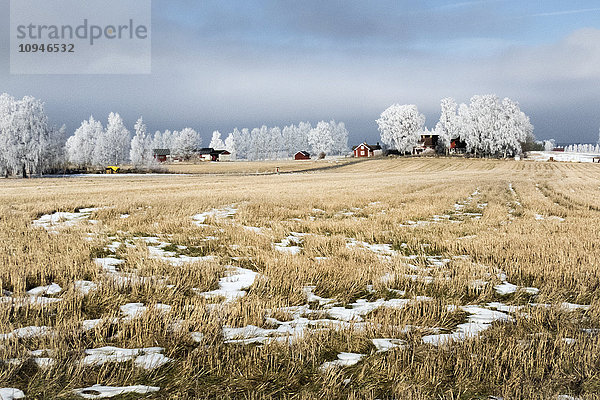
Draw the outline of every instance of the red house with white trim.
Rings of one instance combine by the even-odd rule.
[[[371,157],[383,155],[383,152],[381,147],[378,142],[376,145],[370,145],[363,141],[360,145],[353,147],[353,151],[354,157]]]

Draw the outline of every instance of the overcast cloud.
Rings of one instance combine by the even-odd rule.
[[[316,1],[177,1],[155,0],[153,6],[153,51],[151,75],[121,76],[82,75],[32,76],[9,75],[8,48],[8,0],[1,0],[0,15],[5,16],[0,28],[0,90],[19,96],[31,94],[44,100],[52,120],[58,124],[65,122],[71,132],[91,114],[104,121],[110,111],[120,112],[131,127],[138,116],[143,115],[150,130],[179,129],[190,126],[200,131],[207,142],[214,128],[226,132],[235,127],[252,127],[263,123],[282,125],[303,120],[335,119],[347,122],[352,142],[378,139],[375,118],[389,105],[396,102],[416,104],[426,114],[428,127],[434,127],[438,117],[439,100],[447,95],[466,103],[472,94],[496,93],[519,101],[534,123],[538,138],[555,138],[560,142],[596,142],[600,125],[600,12],[592,1],[546,1],[538,6],[511,0],[468,1]]]

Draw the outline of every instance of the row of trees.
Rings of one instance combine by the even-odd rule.
[[[471,98],[469,105],[463,104],[458,105],[454,98],[444,98],[441,102],[441,116],[434,130],[430,132],[425,129],[425,116],[419,112],[416,105],[404,105],[394,104],[383,112],[377,122],[381,136],[382,143],[401,152],[411,152],[418,143],[422,134],[432,133],[438,135],[438,150],[443,153],[448,151],[453,140],[459,140],[466,145],[466,151],[482,156],[501,156],[505,157],[521,153],[521,144],[533,136],[533,127],[528,118],[520,109],[517,103],[508,98],[501,100],[497,95],[476,95]]]
[[[131,161],[136,166],[148,166],[154,163],[153,149],[171,149],[173,153],[183,158],[189,158],[192,154],[201,144],[201,136],[191,128],[186,128],[180,131],[167,131],[163,133],[157,132],[153,137],[147,133],[147,128],[140,116],[134,127],[135,132],[132,139],[130,131],[125,126],[121,117],[118,113],[111,113],[108,118],[108,122],[105,130],[100,121],[95,120],[92,116],[82,124],[66,142],[66,150],[68,161],[81,167],[88,166],[104,166],[110,164],[116,165]]]
[[[59,129],[49,125],[47,116],[42,102],[32,97],[27,96],[19,100],[5,93],[0,96],[0,173],[5,176],[12,175],[21,175],[25,177],[29,174],[36,174],[54,170],[61,167],[64,160],[63,146],[66,130],[64,126]]]
[[[565,147],[565,152],[586,153],[593,153],[600,154],[600,143],[595,145],[593,144],[576,144],[570,145]]]
[[[233,159],[257,160],[262,159],[277,159],[291,157],[298,151],[310,151],[314,154],[345,154],[348,149],[348,132],[343,122],[338,123],[333,120],[329,122],[321,121],[314,127],[308,122],[301,122],[297,125],[284,126],[284,128],[263,126],[252,130],[245,128],[241,130],[235,129],[229,133],[223,142],[220,131],[214,132],[209,146],[216,149],[225,149],[231,153]]]
[[[69,162],[81,166],[101,166],[109,164],[119,164],[130,161],[137,166],[148,166],[154,162],[153,149],[169,149],[172,155],[188,160],[202,144],[202,139],[198,133],[190,127],[179,131],[156,131],[154,135],[149,134],[142,118],[138,119],[134,127],[135,131],[133,139],[119,114],[111,113],[105,130],[100,122],[91,117],[83,123],[67,141],[66,148]],[[348,147],[348,133],[343,123],[321,121],[313,128],[310,123],[304,122],[282,128],[264,126],[250,130],[246,128],[241,130],[235,129],[223,140],[219,131],[214,132],[209,147],[220,150],[228,150],[234,159],[258,160],[263,159],[279,159],[293,156],[298,150],[311,150],[314,154],[344,154]]]

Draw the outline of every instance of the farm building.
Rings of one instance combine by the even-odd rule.
[[[466,151],[466,144],[465,142],[460,140],[461,139],[452,139],[451,141],[449,153],[465,153]]]
[[[308,160],[310,159],[310,155],[308,152],[304,151],[299,151],[294,155],[294,159],[297,160]]]
[[[229,161],[230,159],[231,153],[226,150],[216,150],[212,148],[199,148],[196,152],[198,158],[205,161]]]
[[[170,156],[170,149],[153,149],[153,156],[156,161],[162,163],[166,162]]]
[[[435,134],[431,134],[423,134],[418,144],[413,148],[413,154],[431,153],[435,151],[438,141],[439,135]]]
[[[363,141],[360,145],[353,147],[353,151],[354,157],[371,157],[383,155],[383,152],[381,147],[378,142],[376,145],[370,145]]]

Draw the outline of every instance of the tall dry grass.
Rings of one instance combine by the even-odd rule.
[[[0,342],[0,360],[23,359],[23,364],[0,364],[0,387],[16,387],[35,399],[75,398],[71,390],[96,383],[119,386],[145,384],[161,387],[159,392],[139,397],[174,399],[219,398],[467,399],[500,396],[506,399],[549,399],[565,393],[585,399],[600,398],[600,248],[598,240],[600,223],[600,167],[591,165],[432,158],[373,160],[312,173],[235,176],[128,176],[0,181],[0,291],[11,291],[13,298],[27,297],[26,290],[55,282],[63,288],[59,302],[46,305],[0,303],[0,334],[31,325],[51,327],[54,334],[30,339],[10,339]],[[307,304],[303,286],[315,285],[315,294],[349,304],[359,299],[431,297],[430,301],[414,302],[401,309],[379,309],[366,315],[367,328],[312,330],[290,344],[241,345],[224,343],[222,327],[269,326],[268,315],[283,321],[293,319],[285,307]],[[468,316],[450,305],[486,305],[492,301],[522,307],[509,323],[496,322],[476,338],[438,347],[423,343],[422,336],[437,332],[450,332]],[[160,346],[173,362],[150,372],[136,367],[130,362],[87,367],[80,365],[85,350],[109,345],[126,348]],[[260,274],[245,297],[219,308],[194,292],[215,290],[228,264],[248,268]],[[85,207],[101,207],[89,217],[99,223],[83,221],[56,234],[32,226],[32,221],[43,214]],[[156,236],[172,244],[169,248],[192,256],[213,255],[214,259],[175,266],[153,257],[139,237]],[[115,255],[126,262],[118,267],[139,277],[124,284],[115,282],[92,259],[110,254],[104,247],[114,241],[122,242]],[[171,305],[171,313],[150,312],[129,322],[120,318],[119,306],[133,302]],[[193,214],[234,204],[238,214],[228,219],[208,218],[206,228],[192,224]],[[368,355],[355,366],[320,372],[322,362],[334,360],[341,351]],[[278,252],[272,246],[292,232],[306,233],[298,256]],[[366,248],[345,246],[349,237],[372,244],[390,244],[399,254],[385,260]],[[501,297],[494,288],[503,272],[511,284],[540,289],[536,296],[521,291]],[[407,346],[376,354],[370,338],[395,337],[406,341]],[[36,365],[29,351],[50,348],[56,363],[45,370]],[[92,280],[100,287],[86,296],[74,289],[75,280]],[[81,321],[102,318],[103,322],[90,331],[82,330]],[[563,302],[591,305],[587,310],[566,311]],[[435,215],[447,215],[449,220],[412,226],[410,221],[433,221]],[[456,214],[456,203],[464,204],[463,212],[482,213],[481,218]],[[443,266],[431,266],[432,255],[452,260]],[[202,332],[204,340],[195,343],[189,332]],[[241,225],[264,228],[260,235]],[[488,283],[480,288],[472,285],[477,279]],[[384,274],[393,274],[393,280],[382,282]]]

